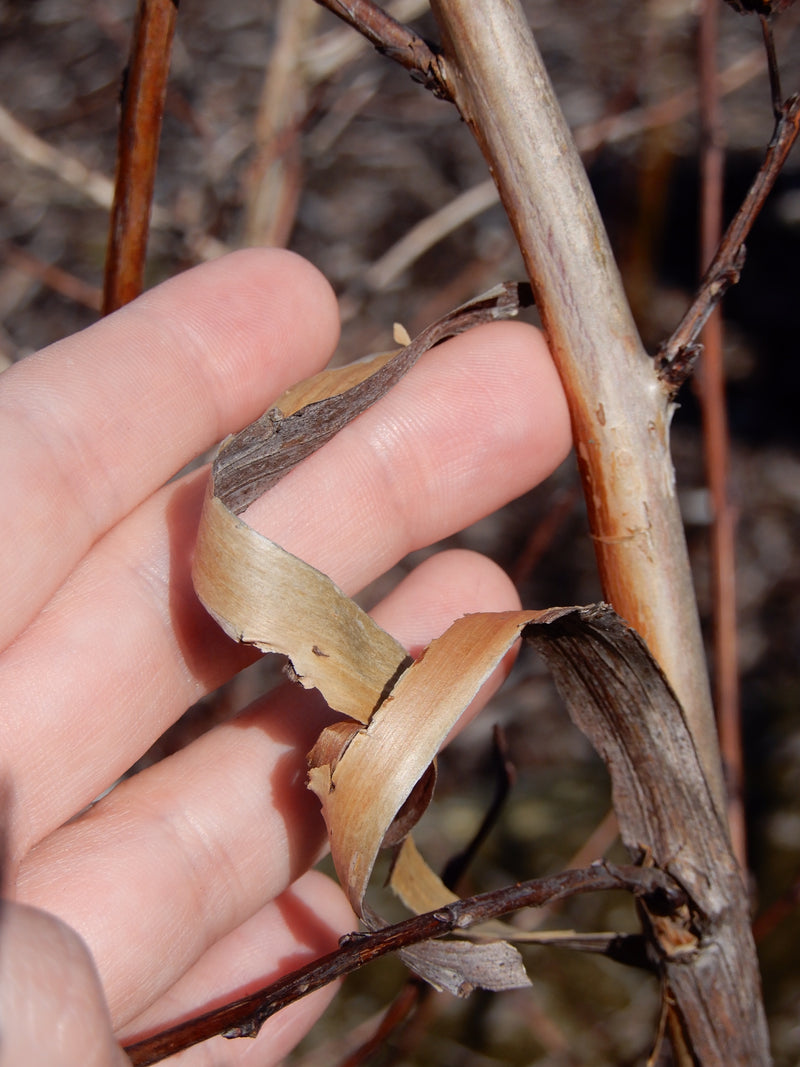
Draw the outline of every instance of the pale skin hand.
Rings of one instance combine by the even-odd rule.
[[[195,455],[259,415],[288,385],[323,368],[335,346],[338,329],[334,296],[314,268],[286,252],[253,251],[236,254],[174,279],[98,325],[25,361],[0,376],[0,482],[3,486],[0,649],[0,753],[7,837],[6,894],[60,918],[71,930],[38,911],[7,909],[0,927],[0,1064],[5,1067],[12,1050],[29,1049],[24,1062],[62,1066],[118,1063],[112,1031],[127,1038],[259,985],[331,948],[355,922],[338,888],[309,868],[323,851],[324,835],[316,801],[304,787],[305,755],[328,714],[317,699],[288,687],[120,786],[79,819],[64,825],[118,778],[186,707],[236,673],[253,655],[227,640],[193,597],[188,571],[207,470],[161,487]],[[392,392],[249,510],[247,521],[354,593],[409,552],[459,529],[538,483],[563,459],[569,447],[568,413],[542,338],[526,325],[503,323],[480,328],[435,349]],[[517,595],[499,568],[475,554],[460,552],[435,555],[373,610],[377,621],[416,652],[465,611],[513,609]],[[322,990],[272,1019],[255,1042],[214,1039],[180,1059],[189,1065],[275,1063],[294,1045],[327,1004],[332,992]],[[85,1033],[95,1035],[90,1060]]]

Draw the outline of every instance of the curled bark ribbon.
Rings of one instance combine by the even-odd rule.
[[[372,929],[383,923],[365,902],[365,894],[380,848],[404,843],[396,855],[390,883],[399,897],[417,913],[447,906],[454,899],[406,837],[432,798],[437,751],[492,671],[520,636],[534,643],[548,660],[570,708],[590,706],[601,715],[606,706],[635,699],[639,706],[675,699],[643,643],[607,606],[468,615],[458,620],[415,661],[326,576],[253,530],[239,517],[252,502],[386,392],[432,346],[479,323],[516,314],[528,288],[506,283],[444,317],[400,350],[322,374],[288,390],[264,416],[223,443],[214,462],[198,535],[192,578],[200,600],[233,639],[287,656],[292,676],[306,687],[317,687],[331,707],[349,719],[324,730],[309,756],[309,787],[319,796],[337,873],[354,909]],[[496,925],[477,934],[494,940],[430,942],[402,954],[409,966],[435,986],[462,995],[477,986],[496,990],[529,984],[521,959]]]
[[[530,302],[528,287],[507,282],[442,318],[395,353],[384,354],[338,370],[327,371],[288,390],[264,416],[223,443],[214,462],[198,534],[193,571],[194,588],[207,609],[233,639],[287,656],[292,676],[306,687],[317,687],[332,708],[353,720],[325,730],[310,755],[309,785],[320,797],[337,872],[356,912],[372,927],[381,921],[365,907],[364,894],[380,846],[402,840],[429,802],[435,775],[432,766],[437,750],[475,691],[476,676],[445,702],[419,701],[423,689],[432,694],[429,666],[439,659],[426,653],[415,665],[402,647],[323,574],[248,527],[239,517],[248,505],[385,393],[434,345],[479,323],[516,315],[522,301]],[[422,947],[409,962],[438,987],[462,993],[478,984],[491,988],[506,988],[528,983],[516,951],[508,945],[478,945],[463,943]]]

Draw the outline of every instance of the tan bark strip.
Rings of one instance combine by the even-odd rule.
[[[248,506],[305,458],[318,449],[348,423],[382,396],[411,368],[424,352],[442,341],[481,323],[516,315],[520,306],[520,287],[513,283],[504,283],[443,317],[424,330],[372,374],[343,391],[335,372],[330,375],[327,385],[334,391],[323,401],[312,403],[288,415],[279,407],[274,407],[242,431],[223,442],[213,466],[213,491],[234,514],[241,514]]]

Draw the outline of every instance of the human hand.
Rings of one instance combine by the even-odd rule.
[[[355,922],[338,888],[310,868],[321,854],[325,837],[316,799],[305,789],[305,755],[329,715],[314,695],[284,687],[175,754],[122,783],[87,811],[74,818],[116,781],[188,706],[232,676],[254,656],[228,640],[196,601],[189,567],[207,469],[163,485],[211,443],[253,421],[288,385],[321,369],[331,355],[338,335],[336,304],[325,281],[297,256],[273,250],[235,254],[175,278],[97,325],[20,363],[0,376],[0,454],[3,458],[3,612],[0,621],[0,779],[6,790],[6,893],[57,916],[79,933],[92,951],[116,1034],[134,1036],[264,984],[329,949]],[[452,533],[535,485],[555,467],[569,448],[568,415],[558,379],[538,333],[519,323],[496,323],[455,338],[428,354],[396,388],[248,510],[248,523],[332,577],[348,594],[357,591],[410,551]],[[414,652],[464,612],[516,608],[514,587],[494,564],[470,552],[432,556],[374,609],[375,619]],[[298,1041],[332,996],[323,989],[271,1019],[255,1042],[213,1041],[184,1055],[186,1064],[275,1063]],[[0,978],[0,1006],[8,1003],[8,966]],[[33,1014],[4,1020],[5,1028],[29,1025]],[[46,1020],[30,1033],[32,1057]]]

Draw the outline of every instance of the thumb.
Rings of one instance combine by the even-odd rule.
[[[0,1067],[18,1067],[23,1063],[31,1067],[122,1067],[130,1062],[114,1039],[109,1014],[96,968],[88,949],[76,932],[50,914],[28,906],[0,901]]]

